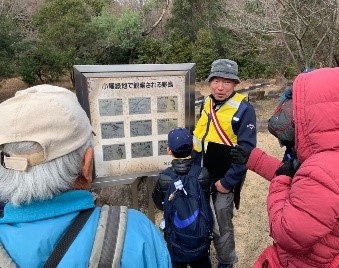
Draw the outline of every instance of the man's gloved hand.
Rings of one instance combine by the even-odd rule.
[[[300,166],[300,162],[296,159],[295,158],[291,158],[286,161],[278,168],[276,172],[276,176],[283,175],[289,176],[289,177],[293,178],[293,177]]]
[[[236,164],[246,164],[253,149],[245,146],[239,145],[235,145],[235,147],[231,149],[231,153],[230,154],[232,158],[232,162]]]

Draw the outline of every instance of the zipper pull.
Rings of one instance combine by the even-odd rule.
[[[174,199],[175,195],[178,190],[177,188],[175,191],[171,193],[168,199],[168,201],[172,201]]]

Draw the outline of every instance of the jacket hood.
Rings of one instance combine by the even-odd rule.
[[[299,161],[302,162],[314,154],[325,151],[332,150],[339,150],[339,68],[322,68],[309,73],[302,73],[297,76],[293,84],[293,101],[295,128],[296,150]]]

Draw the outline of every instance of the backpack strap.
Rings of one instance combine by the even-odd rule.
[[[175,180],[178,176],[178,174],[174,171],[172,167],[169,167],[167,168],[161,172],[163,174],[171,177],[172,180]]]
[[[127,207],[123,206],[113,206],[104,205],[101,210],[100,218],[98,224],[96,235],[91,254],[89,268],[108,267],[119,268],[123,247],[127,223]],[[91,209],[80,212],[76,218],[66,231],[53,252],[56,252],[57,247],[66,246],[60,252],[64,251],[63,256],[76,237],[75,232],[70,233],[71,225],[77,225],[77,229],[83,222],[83,226],[94,209]],[[0,242],[0,267],[9,268],[17,268],[16,264],[13,261]],[[45,263],[44,267],[56,267],[62,258],[56,264],[51,261]],[[67,234],[71,236],[64,245],[60,245],[61,240],[66,240]],[[76,232],[78,233],[82,228],[81,228]],[[87,217],[86,221],[82,221]],[[49,259],[50,259],[53,253],[52,253]],[[85,214],[81,212],[86,212]]]
[[[6,250],[4,248],[0,242],[0,267],[9,268],[15,268],[17,267],[15,263],[14,263],[12,259],[8,254]]]
[[[202,167],[193,164],[191,167],[189,172],[188,175],[195,177],[198,179],[199,176],[201,172]]]
[[[197,178],[199,177],[202,167],[193,164],[190,169],[188,173],[188,175],[193,176]],[[179,175],[174,171],[172,167],[169,167],[165,169],[165,170],[161,172],[162,174],[170,176],[173,179],[171,180],[175,180],[181,175]]]
[[[77,215],[75,219],[71,224],[66,230],[61,238],[55,247],[53,251],[45,263],[43,267],[45,268],[52,267],[57,267],[59,263],[67,251],[70,246],[73,242],[83,227],[94,210],[94,208],[90,208],[92,209],[83,210]]]
[[[104,205],[101,209],[100,219],[99,220],[96,234],[95,239],[92,250],[89,267],[91,268],[102,267],[112,267],[116,268],[120,267],[120,263],[124,242],[127,225],[127,218],[128,210],[126,206],[112,206]]]
[[[94,208],[84,210],[79,213],[71,224],[66,230],[57,244],[49,257],[45,263],[43,267],[57,267],[59,263],[83,227],[94,210]],[[12,259],[8,254],[0,242],[0,267],[15,268],[16,266]]]

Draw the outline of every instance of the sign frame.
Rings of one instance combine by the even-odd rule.
[[[148,77],[160,79],[164,77],[182,78],[184,87],[179,89],[184,97],[184,118],[180,118],[184,122],[184,126],[192,132],[195,124],[195,73],[196,63],[184,63],[182,64],[134,64],[112,65],[73,65],[73,71],[76,94],[79,102],[87,114],[92,124],[98,118],[94,118],[94,113],[91,113],[91,108],[93,112],[93,106],[90,101],[91,95],[91,86],[89,81],[94,81],[122,79],[132,79],[136,77],[143,79]],[[153,169],[145,172],[134,172],[123,174],[111,174],[103,176],[97,176],[95,164],[93,173],[94,177],[92,188],[97,188],[132,183],[137,177],[144,177],[157,176],[162,169]],[[95,163],[101,163],[97,157]]]

